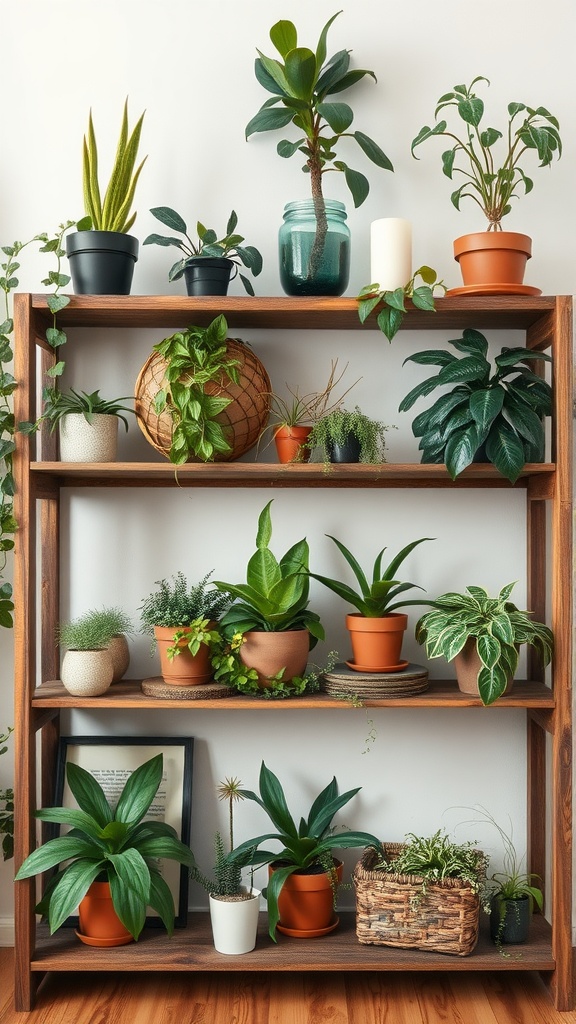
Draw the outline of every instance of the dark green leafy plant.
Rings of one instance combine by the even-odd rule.
[[[226,340],[229,325],[221,314],[205,328],[192,326],[165,339],[153,348],[166,359],[165,385],[157,394],[154,401],[155,411],[159,415],[167,408],[172,416],[173,428],[169,458],[174,465],[182,465],[193,455],[205,462],[212,460],[217,453],[230,451],[230,444],[226,437],[224,428],[217,420],[218,415],[231,404],[231,398],[207,392],[207,385],[216,384],[216,391],[230,382],[238,383],[238,361],[228,355]]]
[[[262,256],[254,246],[243,246],[244,237],[236,233],[237,215],[233,210],[227,224],[225,236],[219,241],[215,230],[206,228],[199,220],[195,228],[199,239],[195,242],[188,234],[187,224],[177,212],[167,207],[158,207],[150,210],[154,217],[171,229],[184,235],[184,239],[152,233],[147,237],[142,244],[157,244],[164,247],[175,246],[186,255],[171,267],[168,278],[171,282],[180,279],[192,260],[200,257],[225,258],[233,263],[237,271],[242,263],[254,276],[258,276],[262,269]],[[252,283],[244,274],[238,274],[248,294],[254,295]]]
[[[223,590],[236,599],[221,621],[221,629],[229,637],[236,633],[242,634],[250,630],[273,632],[308,629],[310,634],[310,647],[314,646],[318,639],[324,640],[324,633],[318,614],[309,610],[309,581],[307,573],[309,562],[309,548],[306,539],[299,541],[278,561],[269,547],[272,534],[270,500],[259,515],[256,543],[257,549],[248,562],[245,584],[233,584],[215,580],[216,588]]]
[[[385,434],[388,428],[385,424],[370,418],[361,412],[360,408],[356,406],[353,410],[336,409],[323,416],[314,425],[306,446],[311,449],[319,448],[326,464],[330,463],[330,449],[333,444],[344,445],[351,434],[360,444],[360,463],[378,464],[386,461],[384,450],[386,446]]]
[[[446,293],[446,286],[438,277],[437,272],[428,266],[422,266],[415,273],[407,284],[394,290],[380,290],[378,283],[363,287],[358,297],[358,311],[360,320],[363,324],[371,313],[378,308],[377,324],[388,340],[392,341],[402,324],[406,311],[406,299],[410,300],[417,309],[435,312],[435,297],[434,293],[437,288],[442,290],[441,294]],[[421,279],[422,283],[416,284],[417,277]]]
[[[423,837],[410,833],[406,835],[406,842],[399,854],[389,861],[384,856],[374,865],[374,869],[393,874],[417,876],[422,882],[421,888],[415,898],[416,903],[422,902],[426,897],[428,887],[432,884],[440,883],[447,878],[460,878],[471,886],[473,892],[480,894],[482,902],[487,902],[484,894],[488,857],[470,842],[455,844],[441,829],[429,837]]]
[[[70,414],[82,414],[88,423],[92,423],[96,414],[117,416],[124,424],[127,432],[129,423],[123,413],[130,413],[134,411],[120,403],[132,397],[130,396],[108,400],[101,397],[98,389],[90,394],[83,391],[79,392],[72,388],[66,392],[56,388],[45,389],[43,414],[41,418],[49,423],[51,431],[54,431],[63,418]]]
[[[164,579],[156,582],[156,589],[147,596],[140,607],[140,616],[142,631],[150,636],[154,636],[154,626],[178,629],[189,625],[195,620],[218,620],[231,601],[228,594],[208,585],[212,572],[208,573],[197,583],[189,584],[184,574],[180,570],[169,580]]]
[[[92,228],[96,230],[128,233],[136,218],[136,213],[130,213],[138,180],[146,157],[135,170],[135,165],[139,146],[144,113],[140,117],[130,135],[128,127],[128,100],[125,100],[120,134],[114,163],[108,184],[102,200],[98,177],[98,152],[92,116],[90,111],[87,136],[83,139],[83,178],[84,200],[86,213],[90,219]]]
[[[335,778],[321,791],[312,804],[307,818],[301,818],[298,827],[290,813],[280,781],[262,761],[259,780],[259,794],[249,790],[240,790],[244,797],[255,802],[262,808],[277,831],[249,839],[236,848],[231,855],[231,860],[241,860],[251,850],[251,863],[255,866],[270,864],[278,865],[271,876],[266,891],[269,920],[269,935],[275,940],[276,925],[279,919],[278,898],[285,882],[294,872],[301,872],[321,866],[330,876],[335,889],[336,877],[333,852],[338,849],[372,846],[379,847],[379,840],[370,833],[358,831],[337,832],[332,824],[335,814],[359,792],[359,786],[339,795]],[[258,850],[259,846],[273,840],[279,842],[282,848],[278,851]]]
[[[526,642],[537,649],[545,666],[550,663],[553,650],[553,634],[546,625],[532,621],[530,612],[519,610],[515,604],[508,600],[515,584],[511,583],[502,588],[497,598],[491,598],[483,587],[467,586],[467,594],[449,593],[440,596],[432,603],[431,609],[422,616],[416,626],[416,640],[425,646],[428,659],[443,657],[449,662],[460,653],[469,639],[474,639],[481,664],[478,675],[478,687],[482,703],[489,706],[503,694],[510,679],[514,677],[518,662],[518,646]]]
[[[417,585],[399,581],[395,578],[400,565],[417,545],[433,538],[422,538],[408,544],[400,551],[385,569],[382,568],[382,558],[386,547],[376,557],[370,582],[353,554],[339,541],[331,535],[327,535],[335,543],[356,577],[358,587],[357,591],[337,580],[309,572],[308,575],[317,580],[348,603],[354,606],[365,617],[381,617],[406,606],[419,605],[427,602],[419,600],[396,599],[408,590],[414,588],[423,589]]]
[[[0,788],[0,823],[0,836],[2,836],[2,855],[4,861],[12,858],[14,850],[14,791],[10,786],[8,789]],[[8,727],[6,732],[0,732],[0,755],[6,753],[8,748],[6,744],[10,736],[13,731],[13,727]]]
[[[452,180],[454,173],[462,175],[465,180],[451,195],[452,204],[459,210],[462,197],[470,198],[481,208],[488,220],[488,230],[501,230],[501,220],[511,209],[511,199],[518,196],[518,188],[523,188],[525,195],[533,190],[533,182],[519,166],[527,150],[534,151],[540,161],[539,167],[549,166],[555,154],[559,159],[562,151],[558,120],[543,107],[531,108],[522,103],[513,102],[508,105],[508,122],[504,133],[493,128],[481,128],[484,111],[484,102],[473,90],[478,81],[490,84],[484,76],[477,76],[469,86],[458,85],[439,99],[434,113],[437,119],[439,111],[451,107],[455,109],[465,127],[465,137],[448,130],[447,120],[438,120],[434,127],[424,126],[411,144],[412,156],[416,147],[431,137],[445,136],[453,141],[452,148],[442,154],[443,173]],[[494,145],[503,139],[499,161],[495,156]],[[524,115],[521,123],[516,120],[519,115]],[[458,166],[460,159],[464,166]]]
[[[419,398],[426,396],[438,387],[455,384],[452,390],[444,394],[428,409],[418,415],[412,425],[414,436],[419,437],[423,463],[444,463],[453,480],[484,451],[488,460],[513,483],[517,480],[525,463],[543,461],[545,436],[542,418],[551,414],[552,394],[550,385],[529,368],[536,361],[551,361],[547,354],[527,348],[503,347],[493,368],[487,357],[488,341],[479,331],[466,329],[460,339],[448,341],[464,356],[460,358],[446,350],[428,350],[410,355],[404,362],[440,366],[440,371],[427,378],[408,393],[400,404],[399,411],[407,412]]]
[[[67,782],[80,809],[46,808],[34,813],[41,821],[71,827],[69,832],[45,843],[26,858],[15,878],[20,880],[48,871],[58,865],[66,863],[50,881],[37,910],[48,918],[51,933],[57,930],[74,910],[94,880],[108,880],[114,908],[123,924],[137,940],[145,922],[147,907],[152,907],[159,915],[169,933],[173,933],[175,912],[172,894],[161,874],[157,858],[169,858],[192,868],[193,862],[191,850],[178,840],[176,830],[164,822],[143,820],[148,812],[162,779],[163,755],[158,754],[135,770],[126,782],[115,808],[111,807],[101,787],[89,772],[70,762],[66,766]]]

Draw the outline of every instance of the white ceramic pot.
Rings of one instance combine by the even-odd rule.
[[[107,649],[86,651],[70,650],[66,651],[62,662],[61,675],[62,683],[71,694],[82,697],[102,695],[109,687],[113,677],[113,666],[112,659]]]
[[[232,901],[212,896],[209,897],[210,914],[215,950],[221,953],[231,955],[237,955],[249,952],[255,948],[259,914],[259,904],[260,890],[252,889],[252,899]]]
[[[60,451],[60,459],[64,462],[112,462],[116,460],[118,431],[118,416],[103,414],[94,414],[92,423],[88,423],[82,413],[70,413],[63,417],[59,425]]]
[[[109,644],[107,649],[111,657],[113,666],[113,683],[122,679],[128,669],[130,661],[130,653],[127,638],[123,633],[113,637]]]

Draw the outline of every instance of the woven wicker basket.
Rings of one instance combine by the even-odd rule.
[[[468,883],[456,878],[449,878],[440,883],[428,884],[425,898],[421,897],[422,879],[417,876],[393,874],[372,870],[378,858],[377,851],[370,847],[354,870],[354,882],[356,890],[356,933],[360,943],[426,950],[462,956],[470,955],[476,945],[478,938],[480,900]],[[384,856],[389,860],[398,855],[403,848],[402,844],[383,844]]]
[[[216,418],[224,428],[226,437],[231,447],[230,451],[216,454],[213,461],[233,461],[248,451],[255,445],[269,418],[271,384],[266,369],[252,350],[240,340],[228,338],[226,343],[229,357],[238,361],[239,382],[235,385],[224,374],[220,383],[213,382],[206,386],[206,394],[230,398],[233,402]],[[139,372],[135,387],[135,412],[139,426],[147,440],[153,447],[168,458],[172,434],[172,420],[169,410],[165,410],[159,415],[155,412],[154,403],[155,397],[163,387],[166,363],[161,353],[153,352]],[[201,461],[193,456],[188,462]]]

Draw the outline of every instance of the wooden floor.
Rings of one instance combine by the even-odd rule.
[[[372,973],[357,974],[311,973],[270,974],[266,973],[194,974],[108,974],[105,978],[93,973],[48,974],[39,992],[36,1009],[30,1013],[13,1012],[13,951],[3,947],[0,951],[0,1024],[197,1024],[576,1024],[576,1012],[557,1013],[537,973],[466,974]]]

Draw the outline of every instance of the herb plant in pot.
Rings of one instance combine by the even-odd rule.
[[[52,431],[58,426],[59,434],[60,459],[64,462],[114,462],[117,456],[118,428],[120,419],[128,431],[128,422],[124,414],[134,411],[121,403],[130,396],[109,400],[102,398],[98,390],[91,393],[79,392],[72,387],[68,392],[52,387],[44,389],[44,405],[42,419],[48,422]]]
[[[384,452],[386,444],[385,433],[388,426],[367,416],[356,406],[353,410],[335,409],[323,416],[314,424],[307,444],[310,449],[319,448],[325,463],[365,463],[378,464],[386,461]]]
[[[257,670],[259,683],[262,687],[271,686],[276,679],[288,684],[293,677],[302,677],[305,671],[309,652],[319,639],[324,640],[324,631],[317,613],[309,610],[309,581],[307,573],[309,562],[309,547],[305,538],[296,543],[278,560],[269,548],[272,532],[270,500],[259,515],[255,551],[247,564],[246,583],[236,584],[216,580],[215,586],[232,596],[234,602],[221,619],[220,628],[226,637],[241,634],[244,641],[238,651],[244,665]]]
[[[220,638],[215,625],[231,601],[228,594],[208,585],[212,573],[208,573],[198,583],[190,584],[180,570],[169,580],[164,579],[157,582],[157,588],[146,597],[140,608],[142,631],[152,637],[159,652],[162,678],[166,684],[182,687],[204,684],[212,678],[211,653]]]
[[[463,288],[453,289],[450,294],[539,294],[539,290],[522,285],[526,263],[531,254],[531,239],[526,235],[502,230],[501,221],[511,210],[511,199],[518,197],[520,188],[526,194],[532,191],[533,183],[521,167],[525,155],[529,150],[538,158],[540,167],[550,166],[554,157],[560,158],[562,151],[558,120],[544,107],[532,108],[523,103],[513,102],[508,105],[508,121],[504,131],[481,125],[484,115],[484,102],[473,89],[479,82],[490,84],[484,76],[476,76],[469,86],[458,85],[439,99],[434,115],[453,107],[463,125],[464,132],[458,135],[458,127],[451,131],[446,120],[440,120],[432,127],[425,125],[412,142],[412,150],[431,137],[440,136],[449,138],[451,147],[442,154],[443,173],[452,180],[455,174],[463,176],[464,181],[451,195],[452,204],[459,210],[462,198],[469,198],[479,206],[488,220],[487,231],[462,236],[454,241],[454,258],[459,262],[464,284]]]
[[[237,846],[230,856],[230,860],[241,862],[247,857],[254,866],[269,865],[269,880],[266,892],[270,936],[276,942],[276,929],[291,936],[306,938],[324,935],[337,928],[339,922],[334,911],[337,888],[342,878],[342,863],[333,856],[336,850],[379,845],[378,839],[371,833],[351,830],[337,832],[333,823],[334,815],[359,792],[360,786],[339,795],[335,777],[316,797],[306,818],[301,817],[298,827],[289,810],[283,788],[277,776],[262,762],[259,779],[259,793],[244,789],[240,791],[244,797],[257,803],[265,812],[276,831],[252,838]],[[257,849],[263,844],[276,840],[281,846],[280,850]]]
[[[400,403],[399,412],[408,411],[419,398],[426,396],[439,387],[454,385],[413,421],[412,429],[419,442],[423,463],[444,463],[453,480],[472,462],[489,461],[512,483],[516,482],[526,462],[542,462],[545,452],[545,433],[542,419],[551,413],[552,395],[551,386],[530,368],[534,363],[551,360],[547,353],[519,347],[504,347],[491,364],[488,358],[488,342],[480,332],[466,328],[461,338],[448,342],[464,355],[459,358],[446,350],[431,350],[415,353],[404,361],[441,367],[438,371],[411,390]]]
[[[327,534],[336,545],[351,569],[357,581],[357,590],[337,580],[311,572],[307,573],[358,610],[346,616],[346,623],[352,644],[353,660],[347,662],[349,667],[359,672],[377,672],[398,671],[407,666],[409,662],[401,660],[402,643],[408,620],[407,615],[397,610],[403,607],[428,603],[421,600],[407,600],[400,596],[418,585],[406,582],[401,582],[396,578],[399,567],[413,550],[421,543],[432,538],[421,538],[406,545],[394,558],[386,568],[382,569],[382,558],[386,548],[382,549],[375,559],[370,583],[353,553],[334,537]]]
[[[125,674],[129,666],[130,656],[126,634],[132,632],[132,623],[129,616],[123,609],[116,607],[103,607],[103,608],[86,612],[96,626],[101,626],[111,637],[107,649],[111,657],[113,666],[113,683],[120,681]]]
[[[150,211],[162,224],[183,235],[182,239],[171,236],[162,236],[154,233],[146,237],[143,244],[154,244],[177,247],[184,253],[184,257],[171,267],[168,277],[170,283],[184,276],[188,295],[226,295],[232,274],[238,274],[248,294],[254,295],[252,282],[238,270],[242,264],[256,277],[262,271],[262,256],[254,246],[243,246],[244,237],[236,233],[237,215],[232,211],[227,223],[225,236],[219,240],[215,231],[207,228],[198,220],[196,227],[198,238],[195,242],[188,234],[187,224],[177,212],[167,207],[156,207]]]
[[[137,215],[131,209],[138,180],[146,158],[135,168],[144,114],[139,118],[130,135],[128,125],[128,101],[126,100],[115,159],[108,185],[102,198],[98,177],[98,152],[91,112],[89,117],[88,130],[83,142],[83,184],[85,209],[91,224],[91,230],[82,230],[69,234],[66,239],[66,247],[75,293],[80,294],[129,294],[139,247],[137,239],[129,233]]]
[[[280,130],[292,123],[298,131],[294,142],[284,139],[278,143],[277,153],[286,159],[297,153],[304,157],[303,169],[310,177],[312,199],[290,203],[286,206],[279,240],[281,285],[288,295],[341,295],[347,287],[349,275],[350,234],[346,224],[346,212],[343,202],[324,200],[323,177],[328,171],[342,172],[357,208],[363,203],[369,193],[369,183],[365,175],[340,160],[337,152],[343,139],[353,139],[368,158],[379,167],[392,170],[392,165],[380,147],[363,132],[351,130],[353,112],[349,104],[331,98],[353,87],[368,74],[376,81],[373,71],[350,69],[350,51],[342,50],[327,59],[327,32],[338,14],[334,14],[322,29],[316,50],[299,45],[296,27],[289,20],[278,21],[270,31],[270,38],[281,59],[267,57],[260,51],[255,63],[255,77],[270,96],[246,127],[246,138],[255,133]]]
[[[121,945],[138,938],[144,926],[147,908],[151,907],[158,913],[169,934],[173,933],[175,912],[172,894],[161,873],[157,858],[168,858],[192,868],[193,854],[177,837],[176,830],[164,822],[144,820],[162,780],[163,756],[158,754],[131,773],[114,808],[110,805],[101,787],[90,773],[70,761],[66,766],[67,782],[79,808],[50,807],[39,810],[34,814],[40,821],[70,827],[68,833],[48,841],[28,856],[17,873],[16,880],[20,881],[63,865],[49,881],[36,912],[46,915],[52,935],[75,910],[79,903],[79,938],[88,945],[101,946]]]
[[[112,623],[97,612],[88,612],[76,619],[60,624],[58,632],[58,641],[66,650],[61,667],[61,680],[66,689],[75,696],[98,696],[106,692],[113,680],[114,668],[109,646],[114,634]]]
[[[515,583],[510,583],[502,588],[497,597],[491,598],[483,587],[467,586],[467,593],[446,593],[431,603],[431,609],[422,616],[416,626],[416,640],[425,646],[428,658],[444,657],[448,662],[454,661],[459,689],[465,693],[478,695],[485,706],[491,704],[504,694],[511,684],[517,668],[520,644],[529,644],[537,650],[545,667],[550,663],[553,651],[553,634],[546,625],[532,620],[530,612],[520,610],[509,599]]]

